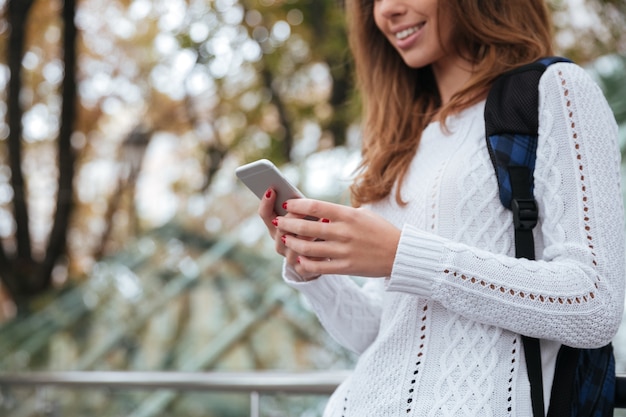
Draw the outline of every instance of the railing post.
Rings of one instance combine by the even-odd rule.
[[[250,417],[259,417],[260,415],[260,396],[258,392],[256,391],[251,391],[250,394]]]

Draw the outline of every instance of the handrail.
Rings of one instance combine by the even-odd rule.
[[[285,372],[277,371],[229,372],[176,372],[98,371],[38,372],[0,373],[0,386],[59,386],[75,388],[149,389],[167,389],[183,391],[218,391],[239,392],[321,394],[327,395],[332,393],[341,382],[346,379],[351,371],[330,371]]]
[[[144,389],[166,389],[180,391],[246,392],[252,394],[252,400],[259,394],[276,393],[309,394],[330,395],[351,373],[347,370],[339,370],[329,371],[318,371],[296,372],[270,371],[234,372],[185,372],[163,371],[150,372],[126,371],[55,371],[8,373],[0,371],[0,387],[17,386],[55,386],[75,388]],[[615,408],[626,408],[626,374],[618,374],[617,379]],[[258,416],[257,411],[250,415]]]

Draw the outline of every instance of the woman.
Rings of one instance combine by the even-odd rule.
[[[271,208],[276,194],[269,189],[258,210],[285,261],[284,280],[306,296],[325,328],[338,342],[360,355],[352,376],[341,385],[329,401],[324,416],[532,416],[530,390],[520,334],[540,338],[545,404],[549,402],[557,352],[562,344],[588,348],[604,346],[614,337],[621,319],[624,295],[624,229],[616,123],[603,95],[582,68],[568,62],[551,65],[540,80],[540,123],[534,189],[541,218],[535,233],[537,261],[515,258],[511,214],[498,201],[496,177],[486,148],[483,113],[487,91],[495,78],[504,71],[552,54],[549,17],[543,0],[348,0],[347,7],[351,45],[364,105],[362,168],[351,190],[355,208],[307,199],[289,200],[286,204],[289,215],[277,217]],[[349,276],[370,277],[361,288]],[[308,215],[322,219],[319,223],[301,219]]]

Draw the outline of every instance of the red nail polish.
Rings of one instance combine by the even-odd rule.
[[[283,209],[287,210],[287,202],[284,202],[282,205]]]
[[[276,227],[278,226],[278,222],[277,218],[275,218],[272,220],[272,224]]]
[[[265,194],[266,199],[267,198],[270,198],[272,194],[272,190],[270,189],[268,189]]]
[[[324,218],[320,220],[324,223],[330,223],[330,220],[325,218]]]

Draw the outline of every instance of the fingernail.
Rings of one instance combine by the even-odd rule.
[[[279,219],[275,218],[272,220],[272,224],[276,227],[278,226],[278,220]]]
[[[281,235],[281,241],[284,243],[282,244],[286,244],[286,237],[284,234],[282,237]]]
[[[267,198],[270,198],[272,194],[272,190],[270,189],[268,189],[265,194],[266,199]]]
[[[287,210],[287,202],[284,202],[282,205],[283,209]]]
[[[320,220],[324,223],[330,223],[330,220],[325,218],[323,218]]]

